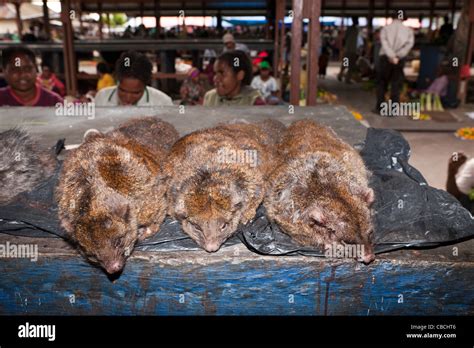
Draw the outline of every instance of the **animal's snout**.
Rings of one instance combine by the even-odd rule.
[[[219,250],[220,246],[221,245],[217,242],[206,242],[204,246],[204,249],[208,252],[215,252]]]
[[[375,254],[372,252],[368,252],[370,253],[364,253],[364,254],[361,261],[365,264],[369,264],[373,261],[375,260]]]
[[[106,271],[110,274],[114,274],[122,270],[124,263],[120,261],[114,261],[107,263],[105,266]]]

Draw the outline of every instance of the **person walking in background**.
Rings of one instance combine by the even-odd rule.
[[[379,76],[377,76],[377,97],[376,106],[374,112],[380,115],[381,105],[385,100],[385,95],[389,82],[391,86],[391,102],[399,103],[400,93],[404,79],[403,69],[406,57],[410,51],[414,44],[414,35],[412,29],[404,26],[402,20],[398,18],[398,13],[395,11],[392,23],[386,26],[381,30],[380,37],[381,42],[380,55],[380,63]]]
[[[439,38],[439,43],[443,45],[447,44],[452,34],[454,33],[453,24],[449,22],[449,18],[446,14],[443,18],[444,22],[439,31],[439,35],[438,40]]]
[[[329,62],[330,52],[328,48],[328,46],[323,46],[321,52],[321,53],[318,59],[318,65],[319,69],[318,73],[319,77],[324,79],[326,77],[327,67]]]
[[[223,36],[223,40],[224,46],[223,53],[224,53],[228,51],[239,50],[245,52],[247,55],[250,52],[248,47],[244,44],[240,43],[236,43],[234,37],[231,33],[227,33]]]
[[[352,19],[352,26],[348,28],[345,34],[344,38],[343,57],[340,71],[337,77],[339,81],[342,81],[343,76],[346,69],[348,70],[345,76],[345,83],[351,83],[351,79],[356,70],[357,55],[357,51],[359,38],[358,17],[354,16]]]

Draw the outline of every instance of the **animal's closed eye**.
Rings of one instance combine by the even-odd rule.
[[[122,244],[123,246],[124,238],[125,237],[120,237],[116,239],[115,239],[114,243],[114,247],[117,248],[121,246]]]
[[[229,224],[226,222],[224,222],[221,226],[221,230],[223,230],[227,228]]]
[[[190,221],[188,221],[193,227],[195,229],[200,232],[202,232],[202,230],[200,226]]]

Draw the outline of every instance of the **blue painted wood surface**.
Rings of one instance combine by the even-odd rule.
[[[132,256],[120,278],[111,282],[101,270],[93,267],[77,255],[41,256],[36,263],[25,259],[0,259],[0,314],[119,315],[298,315],[445,315],[459,315],[474,314],[474,268],[472,263],[460,262],[434,262],[380,259],[368,267],[351,260],[327,260],[309,257],[264,257],[252,254],[237,245],[230,251],[210,255],[203,252],[166,253],[162,255],[158,253],[142,252]]]

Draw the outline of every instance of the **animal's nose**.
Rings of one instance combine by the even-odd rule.
[[[362,258],[362,260],[364,264],[368,264],[375,260],[375,254],[373,253],[365,253]]]
[[[205,250],[208,252],[216,252],[220,247],[219,243],[215,242],[209,242],[205,244]]]
[[[119,261],[115,261],[108,263],[106,266],[106,270],[109,274],[113,274],[119,272],[123,267],[123,263]]]

